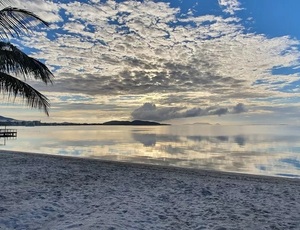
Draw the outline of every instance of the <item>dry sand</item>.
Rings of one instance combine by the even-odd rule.
[[[96,160],[61,157],[45,155],[0,151],[0,229],[60,229],[142,229],[219,229],[300,229],[300,179],[294,179],[256,176],[195,170],[102,161]]]

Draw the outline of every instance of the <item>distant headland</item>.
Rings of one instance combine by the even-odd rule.
[[[102,125],[124,125],[141,126],[153,126],[166,125],[170,125],[168,124],[162,124],[157,122],[149,121],[137,120],[133,120],[135,121],[110,121],[102,123]]]
[[[156,122],[150,121],[137,120],[129,121],[121,121],[115,120],[102,123],[82,123],[64,122],[58,123],[60,122],[50,122],[32,121],[14,120],[16,119],[0,116],[0,126],[69,126],[90,125],[104,125],[108,126],[112,125],[117,126],[158,126],[171,125],[169,124],[164,124]]]

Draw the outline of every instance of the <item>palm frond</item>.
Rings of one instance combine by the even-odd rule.
[[[7,7],[1,10],[0,11],[0,37],[4,37],[8,38],[8,36],[17,37],[22,34],[28,34],[31,30],[33,28],[36,26],[41,23],[47,26],[49,25],[48,23],[35,14],[29,11],[22,9],[10,7]],[[3,1],[1,1],[1,2],[3,6]]]
[[[2,72],[0,72],[0,93],[7,93],[9,97],[12,96],[14,97],[21,96],[28,106],[32,107],[33,108],[43,109],[47,116],[49,116],[49,114],[48,110],[50,106],[49,99],[48,101],[47,97],[42,94],[26,83],[12,76]]]
[[[9,43],[5,42],[0,42],[0,71],[5,73],[12,74],[16,76],[22,75],[25,79],[33,77],[34,79],[41,80],[46,84],[48,83],[52,83],[52,78],[54,77],[50,70],[48,69],[46,65],[39,61],[27,55],[20,50],[15,46]]]

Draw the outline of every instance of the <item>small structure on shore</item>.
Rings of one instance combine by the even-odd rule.
[[[13,140],[17,138],[17,129],[8,129],[7,130],[6,125],[4,129],[0,129],[0,139],[3,138],[4,140],[3,146],[4,145],[6,145],[6,140],[9,139],[13,139]]]
[[[17,137],[17,130],[15,129],[8,129],[5,127],[4,129],[0,129],[0,138],[3,137]]]

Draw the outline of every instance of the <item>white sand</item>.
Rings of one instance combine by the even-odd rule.
[[[294,179],[256,176],[182,169],[122,163],[105,162],[97,160],[81,159],[0,151],[0,229],[88,229],[211,229],[300,229],[300,179]]]

